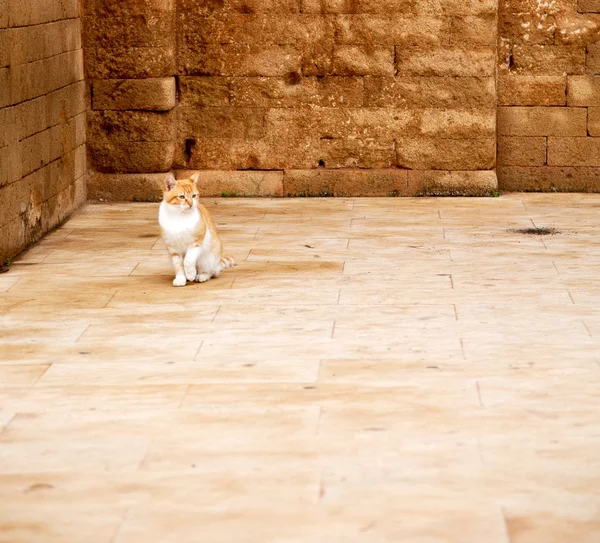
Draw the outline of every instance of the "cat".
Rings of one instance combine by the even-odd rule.
[[[218,277],[223,269],[235,266],[235,260],[231,257],[222,257],[222,244],[213,221],[207,209],[199,203],[197,185],[198,173],[189,178],[176,180],[170,173],[166,179],[163,197],[159,211],[159,223],[162,235],[176,274],[172,284],[177,287],[185,286],[187,281],[205,282],[213,277]]]

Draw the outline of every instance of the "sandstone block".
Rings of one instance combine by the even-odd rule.
[[[159,47],[138,47],[122,48],[118,47],[104,48],[89,48],[86,52],[86,73],[89,79],[135,79],[158,78],[172,76],[175,72],[174,52],[171,48]]]
[[[408,192],[420,196],[492,196],[499,186],[495,171],[426,171],[410,170],[408,174]]]
[[[549,16],[547,12],[543,16],[540,12],[540,6],[536,0],[523,2],[511,2],[511,10],[504,7],[500,10],[498,29],[500,35],[505,40],[509,40],[512,45],[553,45],[555,42],[554,37],[556,30],[556,21],[555,17]]]
[[[577,8],[579,12],[586,13],[600,13],[600,0],[578,0]]]
[[[292,72],[300,72],[302,57],[299,51],[295,47],[286,45],[282,46],[273,45],[261,46],[240,44],[224,45],[207,44],[193,49],[180,48],[178,59],[178,71],[180,75],[249,76],[263,76],[270,77],[285,76]]]
[[[432,137],[455,139],[464,138],[477,138],[494,137],[496,132],[496,115],[494,110],[437,109],[426,109],[421,113],[420,134]]]
[[[600,42],[588,45],[587,47],[586,66],[586,73],[593,74],[600,74]]]
[[[378,107],[443,108],[496,108],[496,94],[494,78],[457,77],[453,78],[433,76],[434,77],[364,77],[364,105],[368,107]]]
[[[318,149],[319,163],[326,168],[372,168],[377,169],[394,167],[395,161],[394,140],[379,138],[375,139],[365,138],[355,139],[322,139]]]
[[[167,78],[131,79],[98,80],[93,83],[93,109],[100,110],[132,110],[165,111],[175,108],[176,102],[176,84],[174,76]]]
[[[9,7],[8,5],[10,0],[0,0],[0,29],[8,27],[8,23]]]
[[[296,134],[304,134],[321,140],[366,138],[375,139],[390,139],[410,133],[416,134],[418,130],[418,119],[409,111],[402,109],[384,108],[314,108],[309,110],[292,108],[277,108],[266,111],[266,131],[269,137],[276,139],[288,139]]]
[[[405,195],[407,186],[407,170],[393,169],[365,170],[347,169],[338,170],[314,169],[312,170],[285,170],[284,182],[284,196],[325,196],[348,197],[373,196],[392,196]]]
[[[481,170],[494,168],[496,160],[496,138],[482,139],[467,139],[463,140],[455,139],[423,138],[398,138],[396,142],[396,163],[399,167],[417,170]]]
[[[292,74],[284,78],[234,78],[231,82],[231,105],[238,107],[294,108],[309,107],[361,107],[363,103],[363,79],[356,77],[330,78],[302,77],[298,74]]]
[[[231,82],[228,78],[207,76],[201,77],[180,76],[179,81],[180,104],[184,107],[211,107],[228,106],[230,102],[230,88]],[[242,82],[246,79],[240,79]]]
[[[513,48],[513,69],[515,72],[529,75],[564,75],[583,74],[585,70],[586,57],[585,46],[575,45],[535,45],[531,46],[521,45],[515,45]]]
[[[600,106],[600,76],[586,75],[588,76],[572,76],[568,77],[567,105],[571,106]]]
[[[8,185],[20,179],[23,175],[23,171],[22,150],[21,145],[17,142],[12,142],[3,147],[0,147],[0,187]]]
[[[483,16],[470,16],[456,17],[451,20],[450,31],[450,44],[454,46],[474,45],[479,46],[484,45],[495,46],[497,38],[497,27],[498,25],[495,13],[490,13]]]
[[[165,172],[169,170],[173,161],[173,157],[175,150],[175,143],[171,141],[167,142],[116,142],[109,140],[98,140],[93,138],[88,141],[91,160],[93,165],[97,171],[109,173],[138,173]]]
[[[271,137],[259,140],[250,141],[242,140],[232,140],[229,149],[230,167],[227,169],[282,169],[286,168],[295,169],[306,169],[317,168],[322,156],[319,141],[314,138],[305,135],[294,134],[287,138],[279,138]]]
[[[194,169],[205,169],[226,170],[237,169],[239,166],[232,163],[230,156],[230,149],[236,142],[244,140],[233,140],[226,138],[209,138],[195,137],[193,138],[182,138],[177,140],[175,156],[174,155],[173,167],[179,169],[193,168]]]
[[[170,12],[160,12],[154,15],[136,15],[100,16],[86,18],[85,47],[94,47],[110,48],[117,44],[121,47],[169,47],[173,45],[175,37],[175,15]]]
[[[85,4],[93,4],[93,11],[96,15],[104,17],[111,16],[124,16],[157,14],[174,11],[178,0],[131,0],[116,2],[113,0],[94,0]]]
[[[545,137],[529,137],[507,136],[500,136],[498,139],[498,166],[514,165],[519,166],[542,166],[546,164],[547,142]]]
[[[303,76],[326,76],[331,74],[333,70],[334,45],[329,40],[324,42],[316,43],[303,48],[301,59],[301,68]]]
[[[600,168],[590,167],[533,167],[505,166],[498,169],[499,189],[507,191],[548,192],[600,192]]]
[[[11,70],[8,68],[0,68],[0,109],[9,105],[13,102],[11,98]]]
[[[333,73],[336,75],[394,75],[394,48],[390,47],[364,46],[354,45],[342,46],[334,47],[333,60]]]
[[[72,19],[35,26],[14,28],[5,31],[8,42],[7,46],[10,52],[11,65],[18,65],[45,59],[60,54],[81,48],[81,24],[79,19]]]
[[[494,47],[454,48],[432,48],[412,47],[402,48],[398,47],[396,53],[396,59],[398,75],[403,76],[443,76],[472,77],[492,77],[495,73],[496,59]]]
[[[217,1],[195,0],[177,0],[177,7],[180,12],[192,12],[208,16],[216,12],[253,14],[254,13],[299,13],[299,4],[298,0],[221,0]]]
[[[548,166],[600,166],[600,138],[587,137],[577,138],[555,137],[548,138]]]
[[[498,104],[508,106],[560,106],[566,104],[566,80],[565,76],[538,76],[516,75],[512,75],[498,76]]]
[[[498,4],[497,0],[444,0],[441,4],[440,8],[446,15],[475,15],[479,16],[486,15],[492,15],[496,13],[498,9]]]
[[[190,138],[220,138],[243,139],[249,140],[262,138],[265,134],[265,110],[258,108],[233,108],[229,107],[199,108],[193,108],[179,107],[178,112],[178,134],[183,137]]]
[[[163,192],[167,173],[127,174],[93,173],[88,180],[88,199],[95,201],[156,202],[162,200]]]
[[[600,107],[589,107],[588,110],[588,134],[591,136],[600,137]]]
[[[167,142],[175,138],[175,117],[174,112],[119,111],[105,110],[107,111],[91,111],[88,115],[90,138],[98,141],[107,140],[114,142]]]
[[[449,31],[449,26],[446,20],[429,16],[425,17],[409,17],[391,14],[381,15],[364,14],[360,15],[341,15],[335,19],[335,36],[336,42],[341,44],[356,45],[362,44],[369,45],[375,44],[379,46],[390,45],[414,46],[430,45],[434,46],[447,43]]]
[[[47,107],[47,120],[49,127],[61,122],[63,115],[68,119],[86,111],[87,107],[84,96],[85,90],[87,86],[83,80],[52,92],[46,95]]]
[[[220,196],[224,193],[229,195],[271,197],[280,197],[283,193],[283,171],[225,171],[211,170],[209,171],[200,171],[197,186],[202,197],[211,197]],[[194,173],[190,171],[182,171],[175,174],[181,177]]]
[[[265,45],[289,45],[301,48],[306,45],[319,42],[333,36],[334,32],[331,18],[307,14],[261,14],[222,13],[203,16],[194,12],[179,12],[177,28],[180,46],[192,51],[197,47],[208,44],[239,44],[260,46]]]
[[[587,135],[586,116],[586,110],[581,108],[537,107],[499,107],[498,112],[498,134],[509,136],[582,136]]]

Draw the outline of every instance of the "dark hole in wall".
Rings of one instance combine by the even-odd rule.
[[[196,140],[194,139],[186,139],[185,144],[185,152],[186,162],[189,163],[192,157],[193,148],[194,148],[196,144]]]

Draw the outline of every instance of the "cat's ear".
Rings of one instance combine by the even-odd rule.
[[[200,172],[196,172],[195,174],[190,177],[191,182],[194,184],[196,184],[200,175]]]
[[[173,175],[172,174],[168,174],[165,180],[165,190],[169,191],[170,190],[171,190],[176,186],[177,182]]]

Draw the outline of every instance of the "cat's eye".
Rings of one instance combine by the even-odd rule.
[[[180,194],[179,199],[185,199],[185,195],[181,195]]]
[[[197,194],[193,194],[192,198],[193,196],[193,198],[197,198],[198,195]]]

